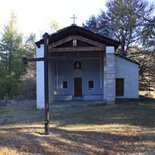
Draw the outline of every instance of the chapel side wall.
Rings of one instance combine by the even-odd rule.
[[[136,64],[124,59],[119,57],[119,56],[116,55],[115,58],[116,56],[116,78],[124,78],[124,96],[120,97],[116,97],[119,98],[138,98],[139,96],[139,88],[138,84],[139,78],[139,65]]]
[[[44,95],[44,62],[42,61],[37,61],[36,64],[36,82],[37,98],[37,109],[41,109],[45,107],[44,98],[45,98]],[[44,47],[42,44],[39,49],[38,47],[36,50],[36,56],[37,58],[44,57]]]

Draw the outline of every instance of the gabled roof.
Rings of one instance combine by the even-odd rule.
[[[86,38],[88,38],[103,44],[109,46],[115,46],[115,49],[119,47],[118,46],[121,44],[119,42],[103,36],[93,32],[81,27],[75,25],[71,25],[71,26],[65,28],[58,31],[57,32],[50,35],[49,36],[49,44],[50,44],[62,39],[71,35],[78,35],[82,36]],[[44,43],[43,39],[39,40],[41,41],[36,42],[36,45],[39,46]]]

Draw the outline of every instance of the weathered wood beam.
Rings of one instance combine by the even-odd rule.
[[[60,45],[65,43],[66,42],[71,41],[75,39],[79,41],[82,41],[90,44],[96,47],[100,47],[105,48],[105,45],[96,41],[92,40],[89,39],[78,35],[73,35],[68,37],[67,37],[58,41],[53,43],[50,45],[49,46],[49,50],[52,48],[54,48]]]
[[[29,62],[42,61],[46,60],[45,59],[44,57],[40,58],[31,58],[23,57],[22,60],[23,63],[26,64]]]
[[[72,40],[75,39],[75,36],[72,35],[72,36],[67,37],[58,41],[53,43],[50,45],[49,44],[49,49],[56,47],[64,43]]]
[[[76,57],[68,57],[62,56],[64,57],[60,56],[62,57],[56,56],[50,56],[52,57],[47,57],[47,61],[50,61],[48,62],[55,60],[63,60],[67,59],[72,60],[73,59],[78,59]],[[41,58],[25,58],[28,60],[24,61],[26,60],[22,61],[24,60],[21,61],[25,64],[27,64],[29,62],[35,62],[39,61],[43,61],[46,59],[43,57]],[[99,59],[99,57],[85,57],[81,58],[82,57],[78,58],[79,59]]]
[[[80,51],[78,52],[83,51],[101,51],[104,49],[100,47],[65,47],[63,48],[53,48],[48,51],[51,52],[77,52]]]
[[[89,39],[78,35],[77,37],[76,35],[76,39],[80,41],[82,41],[88,43],[97,47],[105,48],[105,45],[96,41],[92,40]]]

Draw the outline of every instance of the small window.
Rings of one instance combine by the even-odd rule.
[[[122,78],[117,78],[116,81],[116,96],[124,96],[124,79]]]
[[[81,69],[81,62],[77,61],[75,62],[74,63],[74,69]]]
[[[63,81],[63,88],[68,88],[68,84],[67,81]]]
[[[88,88],[90,89],[94,88],[94,81],[89,81],[88,84]]]

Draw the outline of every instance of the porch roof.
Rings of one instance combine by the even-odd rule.
[[[55,33],[49,35],[49,44],[56,42],[62,39],[72,35],[79,35],[83,37],[88,38],[92,40],[96,41],[107,46],[114,46],[116,50],[120,44],[119,42],[103,36],[86,29],[75,25],[72,25],[70,26],[60,30]],[[44,42],[42,38],[41,40],[37,41],[36,44],[38,46],[45,43]]]

